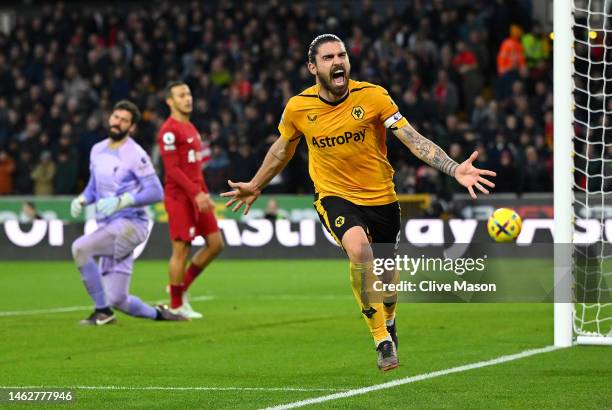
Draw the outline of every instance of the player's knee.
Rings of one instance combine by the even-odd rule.
[[[373,254],[371,246],[367,236],[363,228],[359,226],[356,226],[349,229],[342,238],[342,245],[350,261],[356,263],[361,263],[373,260]]]
[[[185,242],[180,241],[176,241],[173,243],[172,250],[172,257],[178,259],[182,261],[186,260],[189,254],[190,248],[189,244]]]
[[[225,243],[221,235],[215,235],[207,244],[207,245],[210,250],[214,255],[218,255],[225,247]]]
[[[78,266],[80,266],[85,263],[88,257],[87,247],[85,245],[81,240],[77,239],[72,245],[71,249],[73,258]]]
[[[361,263],[372,260],[373,256],[371,247],[368,242],[356,242],[344,247],[346,251],[350,261],[356,263]]]

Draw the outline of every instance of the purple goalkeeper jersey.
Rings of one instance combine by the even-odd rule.
[[[106,139],[96,144],[92,148],[90,156],[90,180],[83,194],[89,205],[103,198],[121,195],[128,192],[135,196],[143,187],[142,181],[148,177],[157,178],[154,168],[148,155],[141,146],[129,136],[126,141],[118,148],[109,148],[110,139]],[[98,222],[106,223],[116,219],[123,218],[147,220],[145,206],[131,206],[118,211],[107,217],[98,211],[95,215]]]

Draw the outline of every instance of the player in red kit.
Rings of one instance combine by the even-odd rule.
[[[204,181],[202,167],[202,143],[198,131],[189,120],[193,107],[193,99],[189,88],[184,82],[172,82],[166,88],[166,102],[170,109],[170,117],[164,122],[157,137],[165,172],[165,206],[168,214],[170,238],[172,243],[172,255],[169,262],[170,292],[170,308],[172,312],[194,319],[203,317],[200,313],[193,311],[185,294],[194,280],[223,249],[224,243],[214,213],[214,205]],[[191,242],[197,236],[203,236],[206,242],[205,246],[196,252],[187,266]]]

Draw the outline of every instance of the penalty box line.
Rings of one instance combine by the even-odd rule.
[[[403,378],[384,383],[351,390],[336,393],[275,406],[265,408],[264,410],[282,410],[300,407],[335,400],[366,394],[371,392],[395,387],[447,375],[495,365],[513,361],[543,353],[550,352],[561,348],[554,346],[546,346],[546,347],[528,350],[515,354],[501,356],[493,359],[455,367],[428,373]]]

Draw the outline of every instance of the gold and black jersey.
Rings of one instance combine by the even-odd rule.
[[[309,152],[309,172],[320,199],[329,196],[338,196],[359,205],[382,205],[397,201],[393,181],[393,170],[387,159],[386,128],[395,127],[401,128],[407,123],[386,90],[374,84],[349,80],[349,92],[345,98],[335,102],[324,101],[319,95],[319,85],[314,85],[289,100],[278,127],[281,137],[290,140],[303,136],[307,141]]]

